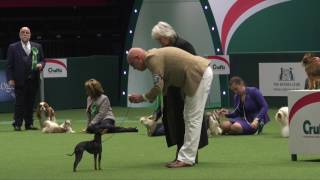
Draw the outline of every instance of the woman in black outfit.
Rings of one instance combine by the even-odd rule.
[[[180,88],[170,86],[168,88],[166,96],[163,97],[163,102],[162,115],[163,127],[158,125],[153,135],[156,136],[165,134],[168,147],[175,145],[177,145],[176,157],[174,161],[177,159],[177,155],[184,142],[184,136],[185,128],[183,116],[184,104],[184,96]],[[151,35],[152,35],[152,38],[158,41],[162,47],[171,46],[179,48],[184,50],[194,55],[196,54],[194,47],[187,41],[178,36],[174,30],[168,23],[160,21],[158,24],[153,27]],[[204,120],[202,124],[201,135],[198,149],[202,148],[208,144],[207,127]],[[157,110],[158,114],[162,113],[161,112],[161,104]],[[198,163],[198,155],[196,158],[196,163]]]

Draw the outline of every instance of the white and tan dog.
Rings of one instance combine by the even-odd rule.
[[[44,128],[42,130],[43,133],[74,133],[74,132],[71,127],[71,121],[69,120],[65,120],[60,126],[58,123],[47,120],[47,121],[44,122]]]
[[[220,127],[220,115],[218,110],[214,110],[205,113],[204,120],[206,120],[208,125],[207,133],[209,137],[221,135],[222,133],[222,129]]]
[[[160,117],[156,122],[156,119],[154,115],[149,115],[151,116],[144,116],[140,118],[140,123],[144,125],[147,129],[147,135],[151,137],[154,132],[158,123],[162,123],[162,117]]]
[[[287,137],[285,138],[289,137],[289,125],[288,118],[289,116],[288,107],[281,107],[275,115],[275,119],[280,123],[282,127],[281,132],[281,136],[283,137]]]
[[[60,126],[56,121],[55,112],[54,110],[48,103],[44,102],[40,102],[37,109],[37,116],[40,122],[40,125],[42,129],[42,132],[47,133],[64,133],[68,132],[70,133],[74,133],[74,132],[71,127],[71,121],[69,120],[65,120]]]

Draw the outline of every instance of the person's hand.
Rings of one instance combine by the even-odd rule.
[[[130,95],[129,96],[129,101],[133,103],[139,103],[144,101],[144,99],[142,95],[140,94],[132,94]]]
[[[251,126],[252,128],[257,129],[259,124],[259,122],[258,118],[256,118],[252,121]]]
[[[15,85],[15,81],[13,80],[9,80],[8,83],[10,86],[14,87]]]
[[[223,109],[218,110],[219,115],[224,115],[229,113],[230,112],[226,109],[222,108]]]
[[[80,131],[82,132],[86,132],[87,128],[84,128]]]
[[[41,65],[40,63],[36,65],[36,67],[40,72],[42,69],[42,63]]]

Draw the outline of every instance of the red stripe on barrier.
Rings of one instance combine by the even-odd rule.
[[[62,66],[67,70],[67,68],[65,64],[58,60],[52,59],[48,59],[50,60],[46,60],[46,63],[49,63],[58,64]]]
[[[230,65],[228,60],[220,56],[208,56],[207,58],[210,60],[218,60],[222,61],[229,66],[227,67],[230,67]]]
[[[290,124],[293,117],[296,113],[298,111],[302,108],[310,104],[311,104],[315,103],[320,102],[320,92],[317,92],[310,94],[303,97],[297,101],[295,103],[292,107],[289,114],[289,124]]]

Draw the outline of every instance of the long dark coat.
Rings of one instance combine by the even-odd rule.
[[[183,145],[184,141],[184,137],[185,129],[183,114],[184,104],[184,96],[182,93],[180,88],[170,86],[172,87],[168,87],[166,96],[163,97],[163,116],[162,120],[165,128],[166,135],[166,139],[168,147],[175,145],[179,148]],[[179,37],[178,36],[172,46],[182,49],[192,54],[196,54],[195,50],[191,44],[185,40]],[[200,135],[199,149],[207,145],[208,145],[207,126],[206,122],[204,121],[202,122],[201,137]]]

